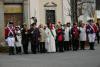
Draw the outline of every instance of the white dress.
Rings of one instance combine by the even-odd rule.
[[[71,34],[69,33],[71,29],[71,27],[66,27],[64,33],[64,41],[69,41],[70,39],[69,35]]]
[[[80,27],[80,41],[86,41],[86,28],[84,28]]]
[[[45,43],[47,51],[48,52],[56,52],[55,41],[55,39],[51,32],[49,28],[45,28],[47,29],[45,30],[47,38],[46,39],[46,45]],[[53,34],[54,32],[53,31],[55,30],[52,30]],[[55,34],[54,33],[54,35],[55,35]]]
[[[20,30],[15,32],[18,34],[16,36],[18,41],[16,43],[16,47],[21,47],[22,46],[21,41],[21,31]]]

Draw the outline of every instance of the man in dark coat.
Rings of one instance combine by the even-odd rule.
[[[33,54],[34,54],[38,53],[36,52],[39,51],[39,41],[40,33],[38,28],[36,28],[36,23],[31,24],[31,26],[32,26],[29,31],[30,35],[31,46],[31,50]]]
[[[24,24],[22,29],[21,30],[22,39],[22,43],[24,54],[28,54],[28,49],[29,37],[29,31],[26,24]]]

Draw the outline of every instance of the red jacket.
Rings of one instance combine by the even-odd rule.
[[[93,25],[94,31],[96,34],[98,30],[96,25],[94,23]]]
[[[15,36],[15,29],[13,27],[12,29],[8,27],[6,27],[5,30],[5,39],[10,35],[8,34],[13,33],[13,36]],[[10,32],[11,29],[12,32]]]
[[[62,42],[63,40],[63,33],[62,29],[58,29],[57,32],[57,38],[59,42]]]

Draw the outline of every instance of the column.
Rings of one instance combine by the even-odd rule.
[[[30,26],[30,22],[29,11],[29,2],[28,1],[30,0],[24,0],[23,5],[23,18],[24,22],[22,22],[28,25],[28,28]]]
[[[4,2],[0,1],[0,45],[2,45],[4,41],[4,28],[5,30],[4,25],[4,10],[3,3]]]

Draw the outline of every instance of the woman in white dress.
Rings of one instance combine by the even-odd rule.
[[[71,50],[71,42],[70,44],[71,37],[70,32],[71,30],[70,23],[67,23],[65,28],[64,35],[64,47],[65,51],[68,50],[68,51]]]
[[[83,50],[85,49],[86,35],[86,28],[84,23],[82,23],[80,29],[80,49]]]
[[[22,53],[22,49],[21,38],[21,32],[19,27],[16,27],[15,33],[16,35],[16,43],[15,41],[16,47],[16,54],[21,54]]]
[[[53,27],[51,30],[51,25],[50,23],[48,28],[47,26],[45,30],[47,38],[46,39],[46,46],[47,52],[56,52],[55,42],[56,32],[55,34],[55,29]]]

